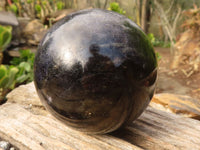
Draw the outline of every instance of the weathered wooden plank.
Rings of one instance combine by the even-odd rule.
[[[96,136],[91,136],[71,129],[66,126],[52,117],[51,115],[47,116],[35,115],[21,107],[20,105],[14,104],[4,104],[0,109],[0,137],[8,141],[20,149],[47,150],[52,150],[56,149],[63,150],[73,149],[102,150],[117,150],[122,149],[127,150],[136,149],[140,149],[140,148],[118,138],[113,138],[109,135],[105,135],[100,138],[97,138],[101,136]]]
[[[150,104],[152,107],[157,106],[153,104],[158,104],[162,106],[166,111],[167,108],[167,110],[176,114],[182,115],[185,116],[196,119],[200,120],[200,101],[189,96],[176,94],[166,93],[162,93],[158,94],[155,94]],[[161,108],[160,106],[159,108]]]
[[[54,118],[50,114],[46,115],[37,115],[25,109],[21,105],[8,103],[0,106],[0,137],[8,141],[20,149],[47,150],[54,150],[52,149],[61,150],[77,149],[98,150],[114,150],[151,149],[149,150],[156,149],[200,149],[200,122],[189,118],[184,118],[179,116],[154,109],[150,107],[142,114],[142,116],[129,126],[125,128],[110,134],[100,135],[88,135],[71,129]]]
[[[72,130],[55,119],[44,109],[36,93],[33,83],[32,83],[18,87],[7,96],[8,100],[8,103],[0,106],[0,137],[2,137],[21,149],[57,149],[96,149],[112,149],[118,149],[127,150],[144,148],[143,149],[182,149],[200,149],[200,122],[189,118],[186,118],[169,113],[164,112],[150,107],[144,112],[140,118],[135,121],[132,125],[111,134],[101,135],[88,135]]]
[[[114,135],[128,141],[133,144],[143,148],[146,149],[165,149],[163,148],[170,149],[200,149],[199,145],[200,143],[200,122],[198,121],[187,118],[183,118],[179,116],[172,114],[160,111],[150,108],[149,107],[138,120],[130,127],[128,127],[121,131],[116,133],[114,133]]]

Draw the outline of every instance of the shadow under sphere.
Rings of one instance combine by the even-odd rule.
[[[74,13],[66,17],[52,27],[48,32],[39,46],[34,65],[34,79],[36,88],[39,96],[42,102],[49,111],[57,118],[68,125],[76,129],[89,133],[105,133],[113,131],[123,125],[131,122],[139,116],[147,106],[151,99],[155,88],[155,83],[157,76],[157,63],[154,51],[146,36],[140,28],[135,23],[123,16],[110,11],[95,9],[85,10]]]

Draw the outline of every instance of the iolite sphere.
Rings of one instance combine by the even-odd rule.
[[[49,112],[67,125],[78,130],[93,134],[111,132],[126,124],[130,123],[138,117],[148,105],[153,95],[155,87],[155,83],[157,76],[157,63],[155,54],[153,48],[142,30],[133,22],[120,14],[109,11],[96,9],[90,9],[77,12],[67,16],[50,29],[40,44],[38,50],[35,60],[34,69],[34,81],[39,96],[42,102]]]

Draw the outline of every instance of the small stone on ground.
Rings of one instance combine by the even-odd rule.
[[[2,148],[4,150],[9,150],[9,149],[11,146],[12,145],[8,142],[4,141],[0,141],[0,148]]]

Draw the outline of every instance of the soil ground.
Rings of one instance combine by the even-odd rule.
[[[171,69],[170,66],[173,59],[173,55],[170,53],[170,49],[168,48],[155,48],[155,51],[159,53],[161,57],[161,58],[158,63],[159,68],[158,75],[157,88],[156,93],[163,93],[165,92],[177,94],[188,95],[200,101],[200,71],[195,73],[188,77],[184,74],[182,70],[184,67],[185,70],[186,66],[182,66],[183,68],[179,67],[178,69]]]

